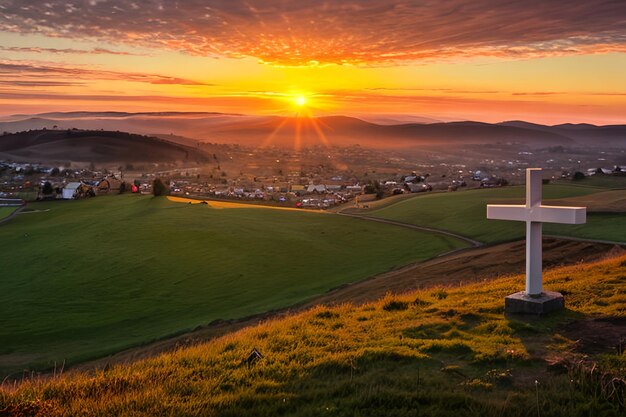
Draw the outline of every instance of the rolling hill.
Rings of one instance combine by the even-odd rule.
[[[520,121],[511,121],[494,124],[474,122],[438,122],[434,120],[416,118],[418,122],[401,123],[396,119],[369,117],[375,123],[348,116],[327,116],[310,119],[305,118],[270,116],[257,116],[203,112],[168,112],[146,113],[104,112],[71,112],[66,113],[46,113],[32,116],[18,115],[0,121],[0,131],[14,132],[32,129],[54,128],[67,129],[74,128],[92,130],[126,131],[140,134],[159,135],[177,135],[202,141],[218,143],[236,143],[252,146],[267,144],[291,147],[295,145],[305,147],[327,143],[339,146],[348,146],[356,144],[373,147],[396,148],[474,144],[517,143],[535,147],[562,145],[594,146],[601,142],[604,146],[626,147],[626,126],[563,125],[547,126]]]
[[[523,238],[525,231],[523,222],[492,220],[486,218],[485,208],[487,204],[519,204],[523,202],[525,189],[521,186],[499,188],[470,190],[453,193],[442,193],[424,194],[401,200],[390,205],[363,211],[367,215],[416,225],[443,229],[490,244]],[[580,225],[545,224],[543,228],[545,235],[554,235],[625,242],[626,217],[622,206],[618,211],[610,210],[593,211],[593,204],[589,211],[586,224]],[[544,205],[557,205],[565,199],[570,199],[576,202],[576,198],[606,191],[606,189],[573,185],[556,185],[550,184],[543,187]],[[619,190],[611,194],[611,200],[618,202],[622,200],[626,194],[626,190]],[[602,196],[607,194],[600,194],[596,204],[607,203]],[[556,200],[555,204],[549,200]]]
[[[626,326],[623,279],[626,269],[626,257],[552,270],[545,275],[545,287],[566,294],[567,309],[541,318],[508,317],[503,314],[503,297],[521,288],[524,276],[502,277],[492,281],[459,287],[431,288],[402,295],[391,295],[364,305],[319,306],[287,317],[267,321],[200,345],[179,347],[175,351],[145,360],[87,373],[75,372],[0,386],[0,412],[8,416],[123,415],[143,416],[164,415],[206,416],[399,416],[471,417],[512,416],[619,416],[626,410],[626,385],[623,372],[623,332]],[[256,361],[246,361],[254,347],[262,355]]]
[[[80,162],[205,162],[210,159],[205,153],[193,147],[159,138],[121,132],[105,131],[51,130],[35,130],[0,136],[0,159],[50,163],[67,161]]]
[[[29,211],[0,226],[0,318],[0,382],[6,374],[27,368],[44,369],[54,367],[54,362],[72,364],[187,331],[216,320],[236,319],[299,303],[341,285],[366,278],[393,268],[466,246],[464,242],[453,238],[319,212],[290,211],[258,208],[213,209],[209,205],[176,203],[167,199],[126,194],[71,202],[45,202],[29,204]]]
[[[548,126],[520,121],[509,121],[500,123],[499,125],[556,134],[570,138],[576,143],[591,146],[598,146],[596,145],[622,147],[626,146],[626,125],[614,125],[598,126],[591,124],[564,124]]]
[[[206,133],[215,142],[232,142],[236,140],[249,144],[264,142],[270,144],[285,146],[308,146],[321,145],[325,143],[344,146],[359,145],[377,148],[403,148],[417,146],[441,146],[484,143],[501,143],[514,142],[534,146],[560,145],[573,143],[572,139],[558,133],[534,131],[514,127],[472,122],[433,123],[429,124],[414,123],[395,125],[382,125],[367,122],[357,118],[342,116],[329,116],[311,119],[275,117],[267,120],[253,121],[231,125],[216,126]]]

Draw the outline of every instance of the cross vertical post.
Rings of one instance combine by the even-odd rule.
[[[526,294],[533,296],[540,295],[542,291],[542,222],[529,220],[526,221]],[[526,207],[531,212],[538,210],[541,205],[541,194],[542,182],[541,169],[534,168],[526,170]]]

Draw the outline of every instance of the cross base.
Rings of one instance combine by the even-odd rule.
[[[564,298],[561,293],[549,291],[542,292],[540,295],[532,296],[527,295],[523,290],[505,297],[505,314],[543,314],[564,309]]]

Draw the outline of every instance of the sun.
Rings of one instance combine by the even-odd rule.
[[[302,95],[300,95],[293,98],[294,102],[297,106],[302,107],[305,105],[306,105],[307,101],[306,97]]]

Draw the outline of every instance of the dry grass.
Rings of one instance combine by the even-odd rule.
[[[322,214],[327,214],[327,212],[322,210],[316,210],[287,207],[283,207],[268,205],[239,203],[224,201],[210,200],[202,200],[171,196],[168,196],[167,199],[173,202],[192,204],[200,204],[204,201],[208,208],[219,209],[263,209],[278,210],[291,211],[306,212]]]
[[[259,415],[346,416],[369,415],[618,415],[624,411],[623,382],[626,365],[623,352],[608,345],[604,353],[584,359],[595,367],[591,373],[576,360],[583,358],[574,341],[561,334],[565,325],[595,317],[626,317],[626,256],[590,264],[571,266],[551,271],[544,276],[545,288],[566,293],[567,310],[538,319],[506,318],[503,313],[503,296],[523,288],[523,277],[516,276],[455,288],[434,288],[398,296],[389,295],[376,302],[357,307],[347,304],[335,307],[320,306],[284,319],[272,320],[201,345],[184,348],[155,358],[90,374],[73,373],[46,380],[37,379],[16,385],[4,384],[0,396],[0,415],[157,415],[191,415],[220,416]],[[243,362],[255,346],[264,357],[250,367]],[[550,372],[546,361],[556,362],[559,358],[563,372]],[[603,389],[609,379],[612,388]]]

